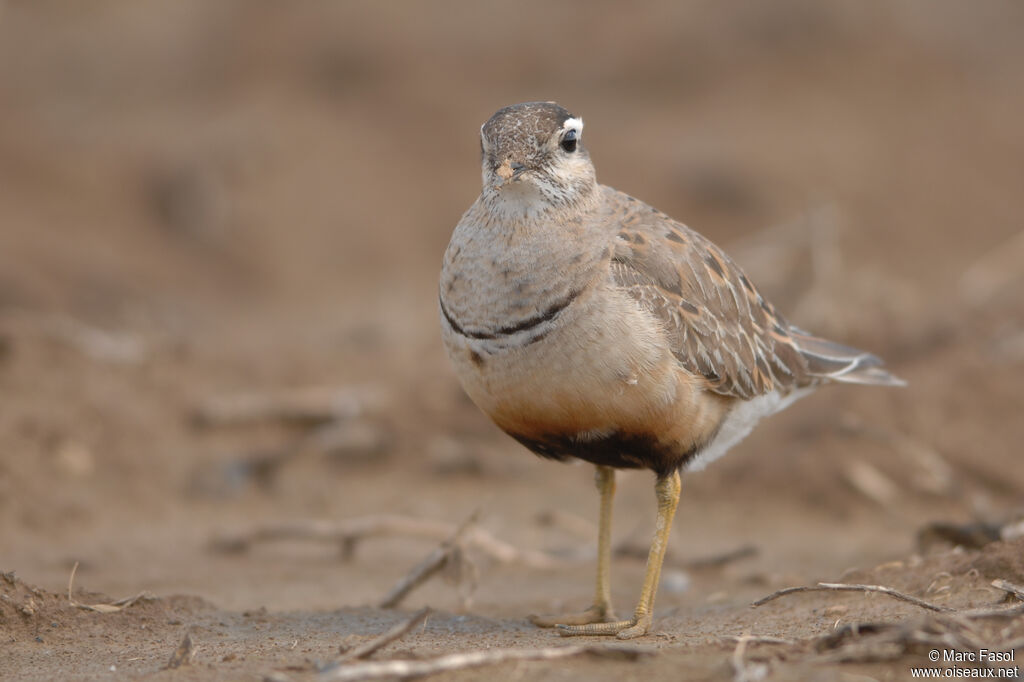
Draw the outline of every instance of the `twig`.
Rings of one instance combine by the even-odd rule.
[[[812,591],[816,591],[820,589],[812,586],[797,586],[780,589],[750,604],[753,609],[766,603],[786,595],[799,592]]]
[[[354,551],[358,542],[366,538],[386,536],[417,537],[440,541],[452,535],[456,529],[456,525],[438,521],[391,515],[375,515],[351,519],[341,522],[310,520],[271,523],[247,532],[224,536],[213,541],[211,546],[218,551],[237,552],[246,551],[253,543],[278,540],[306,540],[340,544],[347,558]],[[519,549],[494,537],[479,527],[473,527],[466,532],[464,544],[499,562],[506,563],[519,563],[536,569],[549,569],[565,563],[543,552]]]
[[[954,612],[952,608],[927,602],[885,586],[874,585],[841,584],[831,583],[819,583],[815,586],[800,586],[786,588],[775,592],[752,603],[751,607],[758,607],[766,603],[786,595],[799,592],[820,591],[846,591],[875,592],[885,594],[895,599],[909,603],[935,612]]]
[[[904,623],[876,623],[850,624],[835,632],[818,638],[814,648],[821,654],[813,660],[820,662],[859,662],[896,660],[911,651],[920,651],[922,647],[948,649],[964,652],[977,651],[983,648],[993,648],[1008,649],[1002,644],[998,644],[989,637],[982,637],[968,620],[964,619],[960,613],[936,615],[930,615]]]
[[[365,658],[392,642],[401,638],[414,628],[425,621],[432,610],[428,607],[424,607],[408,619],[397,624],[379,636],[347,652],[338,659],[339,663]]]
[[[991,582],[991,585],[997,589],[1004,591],[1015,596],[1020,600],[1024,600],[1024,586],[1020,586],[1002,579],[996,579]]]
[[[878,592],[889,596],[895,599],[909,603],[930,610],[938,612],[951,612],[955,610],[946,606],[933,604],[920,599],[911,595],[906,594],[885,586],[877,585],[862,585],[830,583],[818,583],[819,587],[832,590],[845,591]]]
[[[469,527],[476,523],[479,513],[478,509],[459,526],[453,534],[416,566],[394,586],[380,603],[380,608],[394,608],[414,589],[442,568],[459,545],[462,537]]]
[[[103,613],[112,613],[117,612],[129,607],[139,600],[149,596],[147,592],[143,591],[134,596],[125,598],[108,603],[87,604],[79,602],[72,597],[73,583],[79,564],[80,563],[76,561],[70,573],[67,592],[69,603],[73,606],[80,609]]]
[[[420,677],[437,673],[522,660],[553,660],[582,655],[588,655],[626,660],[636,660],[643,656],[652,655],[652,650],[631,646],[602,644],[604,645],[579,645],[534,649],[492,649],[451,654],[428,660],[400,660],[364,662],[332,669],[321,676],[322,680],[344,681],[348,682],[395,677],[402,678]]]
[[[751,682],[765,678],[767,671],[767,666],[763,664],[747,665],[744,659],[747,644],[750,640],[750,636],[743,635],[736,638],[737,644],[730,660],[734,674],[734,682]]]

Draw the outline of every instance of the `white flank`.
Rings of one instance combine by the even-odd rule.
[[[784,396],[775,391],[749,400],[739,402],[727,416],[716,435],[685,468],[688,470],[701,470],[709,463],[720,457],[746,437],[760,420],[784,409],[800,398],[812,393],[813,387],[796,390]]]

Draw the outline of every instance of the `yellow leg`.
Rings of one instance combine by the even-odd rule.
[[[657,481],[656,490],[658,505],[657,525],[651,546],[641,595],[632,619],[624,621],[575,625],[571,624],[559,625],[560,633],[565,636],[590,635],[616,635],[621,639],[630,639],[644,635],[649,631],[651,625],[654,602],[672,523],[679,499],[681,486],[679,472],[674,472],[670,475]]]
[[[557,625],[578,625],[609,622],[616,620],[611,606],[610,583],[611,541],[611,525],[614,497],[616,486],[614,468],[603,466],[596,466],[595,481],[600,494],[600,506],[596,584],[594,604],[583,612],[558,616],[530,616],[531,622],[541,627],[553,627]]]
[[[595,473],[595,480],[600,493],[600,501],[598,547],[595,598],[594,606],[600,611],[602,620],[609,621],[616,620],[611,603],[610,576],[611,552],[611,529],[613,510],[613,502],[616,489],[615,472],[611,467],[597,466]]]

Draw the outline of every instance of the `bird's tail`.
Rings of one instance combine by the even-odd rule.
[[[798,349],[807,362],[810,374],[825,379],[842,382],[874,385],[905,386],[906,382],[882,368],[883,361],[873,354],[818,337],[813,336],[796,328],[791,328],[790,333]]]

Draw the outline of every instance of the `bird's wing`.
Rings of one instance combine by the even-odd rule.
[[[694,231],[632,197],[611,190],[608,198],[612,211],[609,218],[619,224],[610,270],[614,281],[663,325],[675,356],[686,369],[705,378],[710,391],[747,400],[776,390],[782,393],[814,383],[824,377],[813,371],[794,337],[793,330],[772,305],[761,296],[740,269],[719,248]]]

